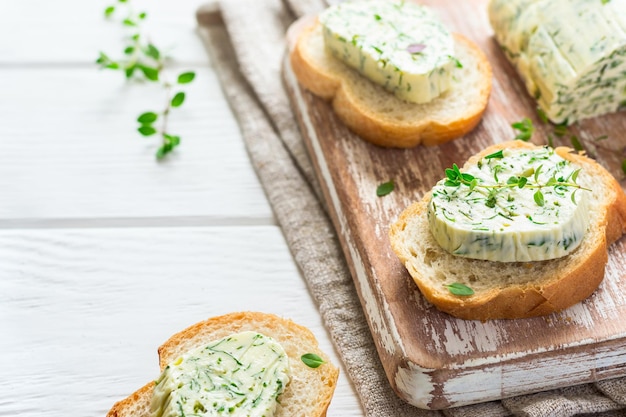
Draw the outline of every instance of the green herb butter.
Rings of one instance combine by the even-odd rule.
[[[626,105],[626,0],[615,0],[608,2],[597,0],[491,0],[489,7],[489,16],[496,38],[524,81],[528,90],[551,121],[558,124],[564,123],[571,124],[578,120],[616,111]]]
[[[276,341],[259,333],[248,331],[226,337],[183,355],[168,365],[156,382],[151,407],[151,416],[156,417],[212,416],[270,417],[274,415],[278,402],[278,397],[282,393],[290,378],[288,358],[284,350]]]
[[[433,189],[428,208],[428,218],[431,231],[439,245],[452,254],[470,258],[504,262],[522,262],[548,260],[564,256],[576,249],[583,239],[588,226],[588,190],[578,185],[577,180],[585,174],[580,169],[556,154],[552,148],[545,147],[531,150],[521,149],[505,149],[483,158],[464,172],[448,170],[446,179],[439,181]]]
[[[330,7],[320,15],[326,48],[337,58],[359,71],[362,75],[392,92],[398,97],[409,102],[422,103],[429,102],[449,89],[456,68],[461,65],[454,57],[454,44],[452,35],[436,17],[431,10],[408,1],[385,1],[367,0],[363,1],[341,3]]]

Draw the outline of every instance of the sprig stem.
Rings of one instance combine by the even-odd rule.
[[[571,195],[572,202],[575,204],[575,191],[580,190],[591,191],[590,189],[579,185],[576,182],[580,169],[575,170],[566,178],[559,178],[552,176],[546,183],[539,183],[539,177],[542,167],[542,165],[520,176],[513,176],[509,177],[506,183],[488,184],[483,184],[479,182],[477,178],[470,174],[461,172],[457,165],[453,163],[453,167],[446,169],[446,179],[444,185],[452,187],[467,186],[470,191],[483,189],[488,190],[486,206],[491,207],[495,207],[496,203],[496,199],[493,191],[505,189],[521,188],[534,189],[538,190],[533,195],[535,202],[539,207],[545,204],[543,193],[540,191],[544,188],[570,187],[576,189]],[[496,153],[489,155],[485,158],[489,159],[502,156],[501,150]],[[528,178],[533,176],[534,184],[528,182]]]
[[[114,60],[101,51],[96,62],[102,68],[123,71],[127,80],[138,80],[159,83],[165,92],[166,104],[161,112],[148,111],[140,114],[136,121],[140,124],[137,129],[142,136],[150,136],[159,134],[161,141],[156,153],[156,158],[161,161],[180,144],[180,136],[172,134],[168,129],[168,121],[172,108],[179,107],[184,103],[186,96],[183,91],[178,91],[172,96],[172,91],[175,85],[187,84],[193,81],[196,73],[190,71],[179,74],[175,84],[165,78],[164,74],[166,58],[150,39],[142,33],[141,27],[147,16],[147,12],[134,12],[129,0],[117,0],[117,4],[106,7],[104,13],[106,18],[111,18],[116,14],[121,15],[121,22],[123,26],[131,30],[127,39],[127,43],[123,50],[124,59]],[[160,127],[155,127],[155,123],[160,120]]]

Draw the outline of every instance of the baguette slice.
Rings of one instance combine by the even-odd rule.
[[[247,331],[255,331],[273,338],[283,347],[289,358],[291,373],[291,380],[280,398],[280,402],[275,413],[275,417],[290,417],[294,416],[321,417],[325,416],[336,386],[339,370],[330,361],[326,354],[320,351],[317,340],[308,329],[289,320],[270,314],[251,312],[240,312],[212,318],[194,325],[174,335],[158,349],[161,370],[180,355],[205,343],[219,339],[231,334]],[[123,400],[116,403],[108,413],[106,417],[149,417],[154,382],[153,380]],[[316,353],[326,362],[319,367],[314,369],[305,365],[300,358],[304,353]]]
[[[294,23],[288,34],[290,45],[290,63],[296,77],[302,86],[323,99],[332,101],[333,110],[345,124],[362,138],[379,146],[407,148],[422,144],[427,146],[441,144],[464,135],[470,131],[478,124],[487,105],[491,89],[492,70],[484,54],[476,45],[461,35],[455,34],[456,57],[462,64],[451,88],[439,97],[430,102],[421,104],[409,103],[398,98],[380,86],[370,81],[332,56],[325,49],[321,25],[316,17],[305,17]]]
[[[481,320],[523,318],[550,314],[576,304],[591,295],[602,281],[608,259],[608,245],[620,238],[626,231],[626,196],[615,178],[600,165],[581,154],[572,153],[569,148],[557,148],[556,152],[562,157],[583,168],[577,180],[580,185],[592,189],[590,197],[590,223],[585,237],[579,247],[565,257],[546,261],[509,263],[470,259],[452,255],[438,245],[429,229],[427,210],[430,194],[405,209],[390,229],[390,241],[393,250],[404,264],[424,297],[439,309],[459,318]],[[504,148],[531,148],[535,146],[520,140],[493,145],[469,159],[465,165],[475,164],[484,156]],[[445,286],[456,282],[464,284],[475,290],[475,294],[470,296],[455,296]]]

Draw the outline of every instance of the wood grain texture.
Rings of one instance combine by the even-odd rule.
[[[494,69],[493,92],[483,120],[473,132],[457,140],[438,147],[420,147],[408,150],[386,149],[370,145],[349,132],[333,114],[329,105],[299,87],[286,60],[285,77],[301,127],[313,158],[351,269],[360,298],[390,383],[401,397],[419,407],[440,409],[626,375],[626,326],[620,318],[626,314],[626,299],[623,289],[626,284],[626,242],[623,238],[611,247],[605,281],[588,300],[560,313],[534,319],[482,322],[460,320],[439,312],[424,300],[409,275],[390,249],[387,234],[389,226],[406,206],[424,195],[453,163],[460,165],[471,155],[492,144],[512,139],[516,135],[509,124],[529,116],[538,128],[532,141],[545,144],[551,128],[537,120],[534,102],[526,93],[521,82],[493,39],[486,14],[486,1],[424,1],[432,6],[453,31],[460,32],[476,42],[487,55]],[[582,122],[569,130],[581,140],[587,152],[624,184],[621,162],[626,156],[626,114],[622,112]],[[376,197],[376,186],[391,179],[396,183],[395,192],[383,198]],[[556,140],[554,145],[570,145],[568,136]],[[595,139],[608,134],[608,139]]]
[[[4,2],[0,3],[0,39],[7,40],[0,43],[0,66],[45,66],[92,65],[97,57],[100,50],[114,57],[122,56],[124,37],[127,32],[117,20],[108,21],[104,15],[104,9],[111,5],[116,5],[117,1],[101,0],[88,1],[74,0],[60,0],[53,2],[42,0],[24,0],[18,3]],[[133,0],[130,5],[134,11],[147,11],[147,18],[143,27],[144,33],[169,56],[175,59],[174,64],[189,63],[206,64],[206,54],[195,32],[195,10],[206,1],[196,0],[159,1],[155,6],[155,1],[145,0]],[[127,17],[121,12],[117,17],[122,18]]]
[[[5,115],[0,128],[3,150],[0,154],[0,189],[3,195],[0,211],[0,227],[33,227],[43,225],[84,225],[86,219],[99,219],[99,225],[133,225],[128,219],[139,219],[135,225],[156,224],[150,219],[171,219],[173,224],[222,224],[240,218],[251,224],[274,224],[273,215],[239,136],[239,128],[223,96],[214,73],[208,66],[194,68],[197,74],[196,80],[187,89],[187,103],[170,114],[169,129],[182,137],[182,142],[171,158],[158,164],[153,156],[158,146],[158,137],[142,137],[137,131],[136,117],[145,111],[161,109],[166,99],[163,89],[156,85],[129,85],[121,73],[101,71],[95,68],[47,68],[45,72],[37,68],[3,69],[0,82],[3,98],[0,102],[0,112]]]
[[[0,416],[41,416],[103,416],[114,404],[159,375],[157,348],[172,335],[195,323],[211,317],[236,311],[262,311],[288,318],[311,329],[323,349],[337,365],[341,366],[313,301],[292,259],[279,228],[273,226],[200,228],[144,228],[69,230],[17,230],[0,232],[0,364],[3,371],[0,380]],[[327,416],[355,417],[363,415],[357,397],[343,370]]]

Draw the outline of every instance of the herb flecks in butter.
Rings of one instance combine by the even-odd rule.
[[[428,218],[431,231],[438,243],[446,250],[455,255],[472,258],[506,262],[547,260],[567,255],[579,245],[583,238],[588,224],[587,212],[588,202],[587,192],[577,193],[590,190],[578,184],[578,180],[582,170],[555,153],[554,149],[546,147],[534,149],[504,149],[483,157],[477,164],[462,172],[456,164],[446,170],[446,176],[433,189],[428,209]]]
[[[181,417],[194,415],[201,416],[268,417],[273,416],[278,404],[278,398],[289,381],[289,367],[287,355],[282,347],[274,340],[261,334],[249,331],[229,336],[196,349],[178,358],[166,367],[155,385],[151,408],[151,417]]]
[[[617,111],[626,98],[626,1],[592,0],[579,1],[565,0],[491,0],[489,4],[489,18],[498,42],[521,76],[530,95],[534,97],[547,118],[556,124],[572,124],[579,120]]]
[[[333,5],[320,15],[326,49],[335,57],[358,71],[365,77],[395,94],[398,98],[415,103],[425,103],[431,101],[449,89],[454,79],[457,67],[462,66],[454,57],[454,41],[452,36],[430,9],[410,2],[365,0],[357,2],[346,2]]]

